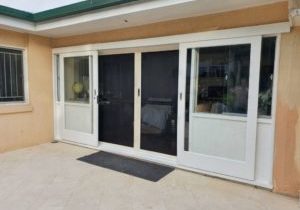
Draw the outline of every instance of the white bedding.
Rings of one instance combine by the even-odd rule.
[[[152,126],[161,130],[164,130],[168,117],[171,113],[171,106],[169,105],[160,105],[146,104],[146,105],[142,107],[141,113],[142,123],[148,125]]]

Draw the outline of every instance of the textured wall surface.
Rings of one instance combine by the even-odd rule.
[[[30,35],[3,30],[0,30],[0,46],[6,46],[26,48],[27,50],[28,83],[29,93],[29,105],[0,105],[0,153],[6,151],[25,147],[51,141],[53,138],[53,113],[52,80],[52,68],[51,43],[49,39],[33,35]]]
[[[274,191],[295,196],[299,196],[300,186],[300,107],[300,27],[298,27],[293,29],[291,33],[284,34],[282,35],[280,52],[280,60],[278,82],[278,91],[277,106],[276,121],[275,144],[274,176]]]

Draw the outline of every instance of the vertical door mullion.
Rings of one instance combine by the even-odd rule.
[[[93,96],[92,98],[93,94],[93,56],[91,55],[87,56],[89,57],[89,63],[88,67],[89,73],[89,92],[90,94],[89,99],[89,103],[91,119],[91,134],[95,133],[94,132],[94,123],[93,118],[94,120],[93,111]]]
[[[134,58],[134,148],[136,149],[140,149],[141,141],[141,115],[141,93],[142,95],[141,85],[142,57],[141,52],[136,52]]]
[[[60,134],[62,138],[65,126],[65,110],[64,112],[65,103],[64,88],[65,90],[64,81],[64,70],[65,72],[64,65],[64,56],[60,56],[59,59],[59,64],[60,72],[59,70],[60,78],[60,109],[61,117],[60,115],[59,120],[61,120],[60,125]]]
[[[178,113],[177,118],[178,116],[177,123],[177,150],[178,162],[182,161],[181,160],[181,157],[184,151],[184,144],[185,138],[184,140],[185,132],[185,111],[186,91],[186,67],[187,53],[187,49],[184,47],[180,46],[179,49],[179,58],[178,87],[178,94],[179,92],[178,99]]]
[[[93,126],[92,124],[93,131],[93,135],[96,140],[96,147],[98,144],[98,122],[99,124],[98,119],[99,118],[98,111],[97,97],[98,95],[98,69],[99,71],[98,62],[98,52],[96,51],[94,52],[92,52],[92,67],[91,65],[92,71],[91,77],[92,85],[90,91],[90,95],[92,107],[92,118]]]
[[[192,125],[194,109],[196,106],[197,100],[196,102],[197,96],[197,91],[198,80],[197,82],[198,63],[199,55],[197,50],[196,49],[192,49],[191,56],[191,63],[190,82],[190,94],[189,113],[189,134],[188,138],[191,140],[190,136],[192,133]],[[189,145],[188,144],[188,149],[190,149],[190,145]],[[189,143],[190,144],[190,142],[191,141],[188,141]]]
[[[250,66],[249,75],[248,102],[247,123],[246,139],[247,137],[246,146],[246,155],[245,160],[251,165],[251,169],[249,166],[248,169],[249,179],[254,179],[255,169],[255,152],[256,144],[257,122],[258,103],[259,81],[260,68],[261,46],[261,41],[262,37],[260,36],[258,37],[253,37],[253,41],[251,43]]]

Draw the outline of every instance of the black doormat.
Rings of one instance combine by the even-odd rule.
[[[162,178],[167,175],[174,170],[174,168],[160,165],[131,158],[113,154],[101,151],[90,155],[79,158],[78,160],[105,168],[113,170],[120,172],[137,177],[150,181],[155,182],[159,181]]]

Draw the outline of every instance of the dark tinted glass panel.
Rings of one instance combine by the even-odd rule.
[[[189,49],[187,51],[187,61],[186,76],[185,80],[186,80],[185,106],[185,118],[184,137],[184,150],[187,151],[189,150],[189,118],[190,100],[190,89],[191,73],[191,69],[192,51],[193,50]]]
[[[24,100],[24,91],[23,72],[22,51],[0,48],[0,102],[25,101]]]
[[[134,98],[134,54],[124,54],[120,55],[115,55],[99,56],[99,97],[98,101],[99,107],[99,140],[102,141],[132,147],[133,145]]]
[[[275,53],[276,41],[276,37],[267,37],[262,39],[261,61],[260,73],[259,92],[258,113],[259,117],[271,117],[272,101],[273,83],[274,67]]]
[[[177,105],[178,83],[178,51],[166,51],[164,52],[151,52],[142,54],[142,93],[141,101],[142,105],[141,110],[141,148],[147,150],[173,155],[176,155],[177,145],[176,147],[177,139]]]

